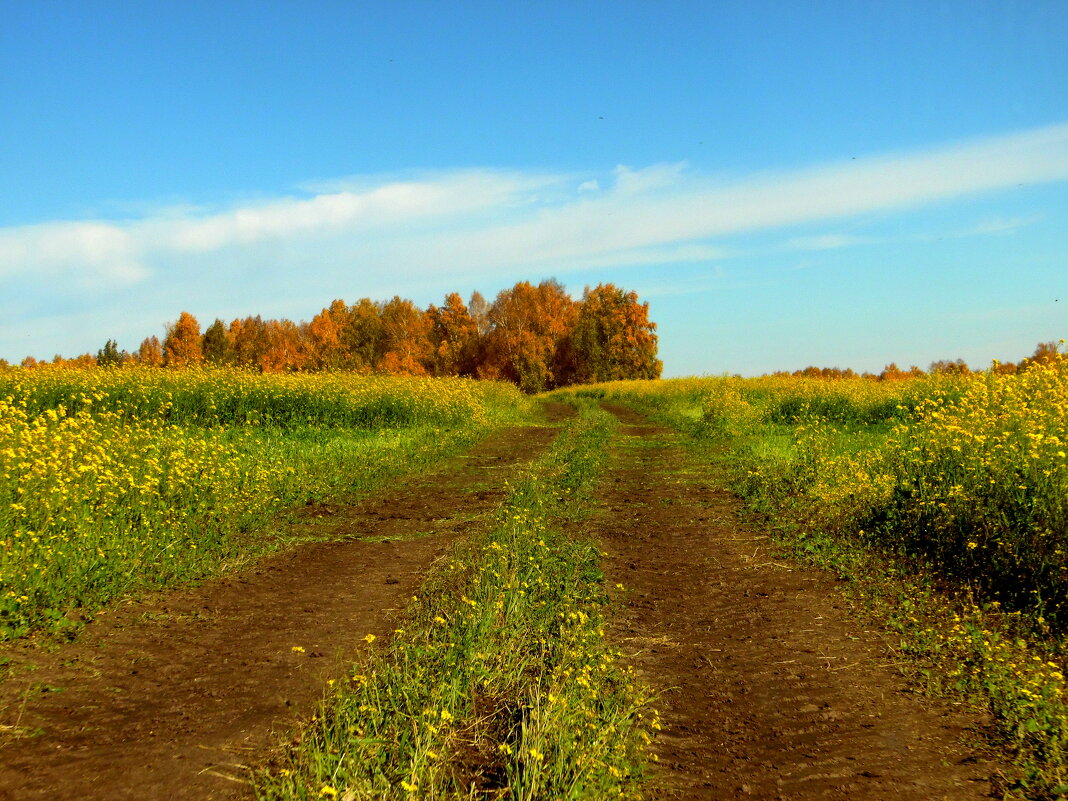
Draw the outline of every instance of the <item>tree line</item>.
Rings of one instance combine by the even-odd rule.
[[[780,377],[803,377],[830,380],[861,378],[878,381],[893,381],[924,377],[928,375],[952,375],[967,376],[979,371],[974,370],[962,359],[952,360],[938,360],[931,363],[926,371],[913,364],[907,369],[902,369],[894,362],[886,365],[880,373],[864,372],[859,374],[849,368],[811,366],[791,372],[787,371],[776,371],[772,375]],[[1016,363],[995,361],[991,368],[996,374],[1011,374],[1028,370],[1032,367],[1056,363],[1062,356],[1057,342],[1039,342],[1032,354]]]
[[[459,293],[448,293],[442,305],[422,309],[399,295],[385,302],[362,298],[351,305],[338,298],[307,323],[249,317],[225,323],[218,318],[202,331],[198,319],[184,310],[168,328],[162,341],[154,335],[144,339],[135,353],[123,352],[112,339],[94,357],[87,354],[65,363],[111,365],[131,363],[163,367],[184,367],[204,364],[244,367],[266,372],[348,370],[408,375],[461,376],[512,381],[528,392],[539,392],[570,384],[625,379],[658,379],[663,365],[657,357],[656,324],[648,319],[648,303],[639,302],[637,294],[607,283],[585,291],[580,301],[573,300],[560,283],[551,278],[536,285],[524,281],[500,292],[491,304],[476,290],[465,304]],[[22,365],[31,368],[36,362],[27,358]]]

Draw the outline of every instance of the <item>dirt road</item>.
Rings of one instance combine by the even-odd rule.
[[[847,614],[832,575],[776,560],[765,536],[739,522],[739,503],[703,470],[690,470],[676,436],[621,408],[612,410],[624,423],[601,484],[601,503],[587,526],[606,548],[609,580],[627,585],[615,633],[646,681],[659,691],[664,727],[650,796],[657,799],[976,799],[989,795],[993,765],[963,744],[980,722],[912,695],[887,661],[885,644]],[[157,603],[122,606],[89,626],[76,643],[49,654],[34,650],[15,655],[40,667],[0,686],[0,725],[42,730],[38,736],[0,739],[0,801],[46,799],[219,799],[248,797],[243,765],[258,763],[296,717],[308,715],[329,677],[337,675],[367,632],[386,637],[398,612],[434,559],[501,497],[504,471],[543,450],[556,430],[533,427],[505,431],[431,475],[415,477],[359,506],[310,508],[334,542],[307,545],[269,559],[251,571],[165,596]]]
[[[0,724],[38,735],[14,738],[0,729],[0,800],[69,799],[111,801],[201,801],[248,795],[243,764],[257,764],[295,717],[310,714],[328,679],[343,670],[343,657],[366,645],[359,639],[369,632],[381,637],[392,631],[391,618],[414,592],[428,568],[458,534],[501,500],[508,469],[541,453],[557,431],[549,426],[503,430],[433,473],[404,480],[358,507],[316,506],[306,512],[319,518],[320,534],[336,541],[302,546],[269,559],[250,571],[163,596],[157,603],[121,606],[89,625],[76,642],[51,653],[25,648],[6,652],[23,666],[0,689]]]
[[[980,721],[910,694],[900,676],[888,664],[885,644],[847,615],[833,575],[776,560],[765,536],[740,524],[738,500],[713,484],[705,471],[685,472],[687,460],[674,436],[624,409],[611,409],[626,424],[603,481],[602,505],[591,526],[606,548],[609,581],[624,583],[624,615],[615,630],[645,680],[660,691],[664,730],[659,745],[653,797],[665,799],[917,799],[977,799],[989,796],[992,765],[961,743]]]

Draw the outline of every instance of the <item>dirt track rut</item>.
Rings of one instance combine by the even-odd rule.
[[[615,630],[644,679],[660,691],[663,723],[652,797],[666,799],[974,799],[989,797],[992,765],[962,743],[981,723],[963,713],[910,694],[899,674],[888,664],[885,644],[847,615],[833,575],[775,560],[766,538],[740,524],[738,499],[709,483],[707,475],[685,473],[686,457],[665,430],[650,426],[632,411],[610,408],[626,425],[602,483],[601,508],[591,524],[610,556],[606,563],[610,581],[626,585],[624,613]]]
[[[500,432],[434,473],[411,477],[357,506],[316,506],[307,513],[320,518],[321,534],[341,541],[304,545],[266,560],[253,569],[191,589],[165,594],[156,602],[121,606],[88,626],[76,642],[50,654],[25,648],[7,652],[20,663],[37,665],[0,686],[0,723],[40,731],[38,736],[0,740],[0,801],[73,798],[82,801],[199,801],[248,796],[243,765],[258,763],[296,716],[308,714],[329,679],[343,670],[343,657],[362,645],[363,635],[389,636],[392,616],[413,593],[431,563],[473,519],[499,502],[506,469],[529,460],[547,446],[556,428],[523,427]],[[397,538],[393,541],[365,541],[367,536]],[[554,417],[567,411],[555,406]]]

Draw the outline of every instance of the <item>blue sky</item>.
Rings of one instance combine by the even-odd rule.
[[[666,375],[758,373],[813,364],[868,369],[961,357],[976,365],[1028,355],[1036,343],[1068,334],[1068,2],[1044,2],[564,2],[66,2],[2,0],[0,33],[0,359],[95,351],[110,337],[129,350],[186,309],[206,323],[251,314],[308,319],[333,299],[408,297],[423,305],[477,289],[488,297],[517,281],[557,277],[578,296],[584,286],[609,281],[640,292],[659,328]]]

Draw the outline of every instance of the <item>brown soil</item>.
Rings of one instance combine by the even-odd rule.
[[[957,710],[913,695],[889,662],[886,644],[849,614],[833,575],[778,559],[768,539],[739,521],[739,502],[703,470],[686,472],[687,456],[672,437],[628,410],[609,407],[626,424],[602,483],[602,506],[591,525],[610,556],[605,562],[611,584],[624,583],[623,610],[616,632],[643,678],[659,692],[663,723],[653,797],[667,799],[972,799],[988,797],[993,766],[975,745],[982,722]]]
[[[14,661],[13,677],[0,686],[0,801],[62,798],[103,801],[248,797],[247,765],[256,764],[297,717],[310,715],[328,679],[344,671],[344,659],[365,645],[364,635],[389,636],[392,619],[418,586],[423,574],[455,537],[502,498],[503,470],[530,459],[551,441],[555,428],[527,427],[502,431],[436,472],[396,481],[393,488],[355,506],[317,505],[304,515],[324,542],[305,544],[265,560],[252,569],[148,601],[120,605],[87,626],[76,641],[50,652],[24,645],[1,652]],[[568,411],[556,404],[549,415],[558,419]]]
[[[324,542],[300,545],[245,572],[114,609],[85,628],[77,642],[50,652],[23,646],[0,653],[15,659],[14,676],[0,688],[0,799],[204,800],[248,797],[247,766],[258,764],[298,718],[310,714],[328,679],[341,674],[367,633],[388,638],[394,618],[434,560],[501,498],[501,471],[528,459],[550,442],[554,429],[533,427],[504,431],[432,474],[412,477],[358,505],[315,505],[301,514]],[[689,460],[673,436],[625,409],[610,409],[626,424],[601,486],[601,505],[590,526],[606,548],[609,582],[626,584],[616,633],[645,680],[658,690],[663,722],[652,794],[657,799],[973,799],[988,796],[993,765],[976,747],[981,721],[913,695],[889,662],[886,644],[849,614],[833,575],[778,559],[765,536],[740,522],[738,501],[702,469],[687,471]]]

